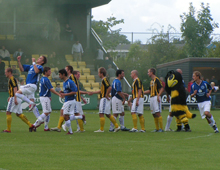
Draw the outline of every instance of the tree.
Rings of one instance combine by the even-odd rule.
[[[157,64],[161,64],[167,62],[179,59],[179,57],[178,53],[181,53],[178,51],[182,51],[182,49],[178,49],[174,44],[170,43],[169,42],[167,36],[169,35],[160,34],[153,37],[152,38],[152,43],[148,44],[148,56],[150,56],[150,60],[153,68],[154,67],[155,68]]]
[[[103,42],[103,46],[107,49],[115,49],[116,46],[121,43],[122,44],[130,44],[130,42],[125,35],[122,35],[120,34],[121,28],[114,30],[113,29],[114,27],[119,25],[120,24],[124,23],[124,19],[117,20],[116,18],[111,16],[110,18],[107,18],[107,21],[101,21],[103,20],[98,21],[92,20],[92,27],[96,32],[102,40]]]
[[[220,58],[220,42],[212,42],[212,46],[213,45],[210,49],[207,50],[207,57],[218,58]]]
[[[201,9],[196,17],[195,13],[196,13],[195,9],[192,4],[193,3],[190,3],[189,12],[188,14],[184,13],[180,17],[182,21],[181,26],[182,37],[183,37],[186,43],[186,48],[188,55],[188,56],[197,57],[201,57],[206,55],[206,44],[209,44],[211,40],[210,35],[215,30],[213,29],[218,27],[218,23],[213,22],[213,18],[211,17],[209,4],[208,3],[205,7],[203,2],[202,4],[201,2]]]
[[[139,74],[139,78],[143,81],[144,88],[148,88],[150,80],[147,74],[147,70],[151,67],[151,62],[149,57],[148,57],[146,48],[142,48],[139,44],[135,43],[131,45],[128,55],[124,58],[119,58],[116,64],[118,65],[118,67],[124,70],[125,70],[125,74],[127,79],[130,84],[132,84],[133,80],[131,79],[130,74],[132,70],[137,70]]]

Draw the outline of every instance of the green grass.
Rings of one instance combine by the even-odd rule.
[[[75,133],[72,135],[66,135],[66,132],[43,132],[43,126],[38,128],[36,133],[28,133],[28,126],[21,121],[15,114],[12,114],[12,133],[8,134],[0,133],[0,170],[29,169],[43,169],[47,170],[60,169],[78,169],[82,170],[86,169],[93,170],[117,169],[121,170],[132,169],[136,170],[149,169],[157,170],[184,169],[219,169],[220,165],[219,156],[219,144],[220,134],[215,134],[206,121],[201,119],[198,111],[194,111],[197,115],[196,119],[190,120],[190,125],[193,132],[187,133],[182,132],[178,133],[174,132],[154,133],[151,132],[155,127],[153,118],[149,111],[145,109],[145,121],[146,133],[134,133],[124,132],[112,133],[108,132],[109,125],[110,121],[106,118],[105,133],[94,133],[93,131],[99,129],[99,118],[96,110],[92,111],[85,110],[87,124],[85,127],[86,133]],[[57,126],[59,115],[59,111],[54,111],[51,116],[49,127]],[[0,112],[0,127],[2,130],[6,128],[6,119],[5,112]],[[128,128],[132,128],[132,119],[130,114],[127,110],[125,117],[125,123]],[[24,112],[24,113],[32,123],[35,121],[34,113]],[[212,111],[216,121],[219,125],[220,115],[218,110]],[[164,125],[165,127],[168,111],[162,111]],[[176,129],[174,118],[171,125],[171,129]],[[74,131],[76,128],[76,124],[74,120],[71,125]],[[138,128],[141,128],[138,121]]]

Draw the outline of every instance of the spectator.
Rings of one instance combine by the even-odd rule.
[[[95,68],[95,70],[98,70],[99,67],[105,66],[104,63],[103,59],[104,61],[104,53],[98,46],[97,48],[97,56],[95,60],[94,59],[95,64],[94,62]],[[106,71],[108,69],[107,67]]]
[[[48,40],[49,38],[49,34],[48,27],[49,29],[49,25],[48,22],[49,24],[48,20],[43,27],[42,29],[41,38],[45,40],[45,39]]]
[[[2,57],[0,57],[0,75],[4,75],[5,69],[5,64],[6,63],[2,62]]]
[[[6,46],[2,46],[2,49],[0,49],[0,57],[2,57],[2,60],[6,61],[10,61],[11,59],[10,60],[10,55],[9,51],[4,47]]]
[[[12,65],[12,72],[14,77],[18,80],[19,80],[20,73],[18,69],[17,70],[16,65]]]
[[[53,68],[56,67],[58,60],[56,56],[56,54],[57,53],[53,52],[52,53],[48,58],[48,62],[47,62],[49,67]]]
[[[55,91],[58,92],[62,91],[60,87],[60,84],[59,83],[57,84],[56,85]]]
[[[73,32],[70,26],[68,25],[70,24],[66,24],[65,33],[65,39],[68,40],[69,40],[73,41]]]
[[[113,69],[111,63],[108,67],[107,72],[107,76],[110,82],[111,85],[116,76],[116,71]]]
[[[191,88],[191,86],[194,82],[194,80],[192,79],[190,80],[189,81],[187,90],[190,94]]]
[[[211,96],[211,100],[212,108],[215,109],[216,97],[217,87],[216,87],[214,82],[210,82],[212,83],[210,84],[212,88]]]
[[[164,79],[165,78],[161,77],[160,78],[163,88],[165,88],[165,84]]]
[[[31,65],[32,63],[30,58],[25,58],[24,63],[24,65]],[[21,73],[27,77],[28,72],[23,72]]]
[[[210,82],[210,83],[213,82],[214,82],[216,86],[218,86],[218,82],[215,78],[215,76],[212,76],[212,78]]]
[[[206,82],[210,83],[209,79],[207,77],[205,81],[208,81]]]
[[[79,84],[79,87],[81,91],[87,91],[83,86],[83,84],[79,81],[81,80],[78,80]]]
[[[54,71],[53,73],[52,71],[52,81],[61,81],[60,77],[59,79],[59,74],[57,66]]]
[[[18,56],[21,56],[21,59],[26,58],[25,54],[24,56],[24,53],[21,48],[18,48],[17,52],[16,50],[15,53],[13,55],[14,60],[16,61]],[[24,61],[24,60],[23,59],[23,61]]]
[[[108,65],[112,64],[111,65],[114,63],[108,58],[110,57],[106,56],[104,61],[103,66],[106,70],[108,69]]]
[[[53,35],[52,39],[55,40],[60,40],[60,30],[61,32],[60,28],[60,24],[57,19],[58,18],[55,18],[53,31]]]
[[[73,44],[72,48],[72,52],[73,56],[76,61],[81,61],[81,57],[84,51],[83,50],[82,46],[77,39],[76,43]]]

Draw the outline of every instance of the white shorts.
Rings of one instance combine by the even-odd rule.
[[[26,84],[28,85],[20,86],[20,90],[22,91],[22,94],[26,95],[28,99],[35,99],[34,95],[35,97],[35,93],[37,89],[37,88],[36,84]]]
[[[6,111],[15,113],[20,114],[22,113],[22,109],[21,105],[22,101],[21,99],[17,97],[17,99],[18,105],[15,105],[14,101],[14,97],[10,97],[7,107],[7,110]]]
[[[76,109],[75,105],[76,107],[76,103],[75,98],[74,100],[70,100],[64,103],[61,109],[63,110],[63,114],[65,115],[69,115],[74,114],[74,109]]]
[[[136,106],[136,99],[137,101],[136,97],[133,101],[132,107],[131,108],[131,112],[141,114],[143,114],[144,98],[139,98],[139,106]]]
[[[122,104],[122,100],[121,100],[114,96],[112,99],[112,110],[113,114],[120,114],[125,110],[121,110],[124,108]]]
[[[76,105],[74,111],[74,113],[80,113],[78,114],[83,115],[82,105],[81,102],[76,101]]]
[[[150,98],[150,106],[151,114],[156,114],[154,113],[160,112],[161,114],[161,107],[162,109],[161,104],[161,97],[158,98],[160,98],[160,102],[157,101],[157,96],[154,96]]]
[[[203,119],[206,117],[204,113],[206,111],[210,112],[211,105],[211,101],[203,101],[205,102],[198,103],[198,105],[201,117]]]
[[[110,100],[107,100],[107,98],[101,98],[100,101],[99,109],[99,113],[110,114],[110,102],[111,104]]]
[[[40,101],[42,106],[42,109],[43,113],[51,113],[52,109],[51,108],[51,99],[48,97],[40,97]]]

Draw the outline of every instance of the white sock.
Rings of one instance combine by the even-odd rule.
[[[36,118],[37,118],[41,115],[40,114],[37,107],[36,106],[33,108],[33,112]]]
[[[67,121],[65,121],[65,126],[68,128],[70,133],[74,133],[72,131],[71,125],[71,121],[69,120]]]
[[[48,129],[49,127],[48,126],[50,119],[50,113],[49,115],[45,117],[44,122],[44,129]]]
[[[173,117],[172,118],[169,114],[167,117],[167,121],[166,125],[165,130],[168,130],[170,127],[170,125],[172,121]]]
[[[22,100],[28,103],[28,104],[32,104],[34,103],[23,94],[17,93],[15,95]]]
[[[124,116],[121,116],[120,114],[119,119],[119,120],[121,128],[124,128]]]
[[[75,115],[71,115],[70,117],[70,121],[76,120]]]
[[[80,130],[80,128],[77,120],[76,119],[77,129],[78,130]]]
[[[83,118],[82,115],[78,115],[80,116],[75,116],[76,119],[82,119]]]
[[[110,124],[110,129],[108,130],[113,130],[114,129],[114,125],[111,121]],[[113,116],[115,120],[117,119],[115,118],[117,117]]]
[[[216,124],[215,123],[214,117],[211,115],[211,118],[208,119],[210,120],[212,125]]]
[[[40,124],[44,122],[44,119],[46,116],[43,112],[37,119],[35,123],[34,124],[35,127],[39,126]]]

